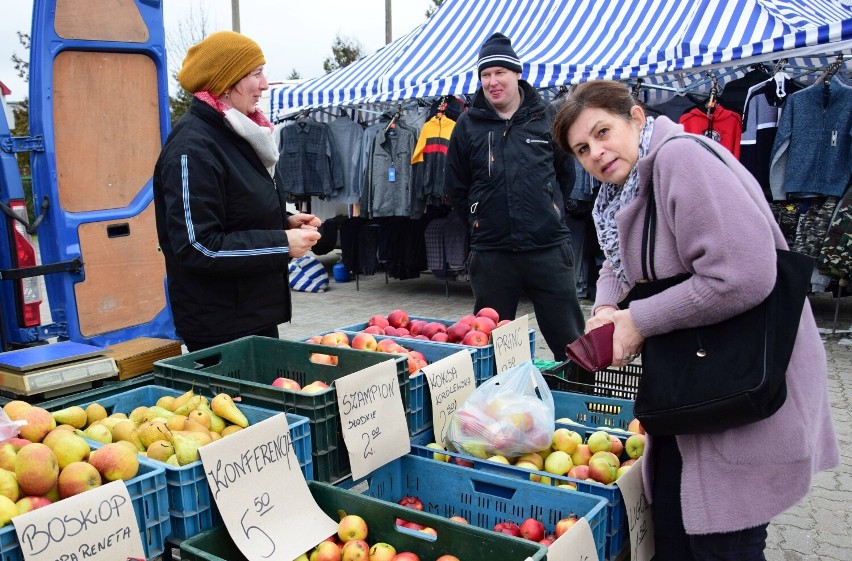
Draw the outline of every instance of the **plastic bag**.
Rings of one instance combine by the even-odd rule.
[[[555,426],[555,409],[552,396],[542,375],[532,362],[528,361],[495,376],[478,387],[452,417],[447,432],[447,440],[456,450],[481,458],[486,458],[496,455],[512,458],[544,449],[550,446]]]
[[[0,410],[0,441],[6,440],[6,439],[18,436],[20,433],[20,427],[28,423],[24,420],[12,421],[1,407]]]

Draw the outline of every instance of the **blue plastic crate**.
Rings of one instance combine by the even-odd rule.
[[[456,344],[432,342],[437,344],[472,349],[476,350],[473,357],[474,365],[474,371],[477,387],[486,380],[494,376],[496,372],[496,366],[494,356],[493,345],[488,345],[480,347]],[[362,331],[369,325],[366,322],[342,327],[329,331],[335,331],[358,332]],[[439,319],[417,316],[411,316],[410,320],[418,319],[430,322],[437,322],[449,326],[456,322],[452,320]],[[531,357],[535,358],[535,329],[530,329],[529,333]]]
[[[168,511],[171,516],[171,537],[183,540],[222,522],[210,491],[201,461],[179,467],[140,457],[141,462],[164,468],[168,492]],[[159,386],[151,385],[110,396],[104,396],[97,400],[110,414],[117,412],[128,414],[138,406],[155,404],[161,396],[178,396],[185,392]],[[286,414],[294,449],[306,480],[313,479],[310,427],[307,418],[298,415]],[[251,425],[269,418],[280,412],[263,408],[237,404]],[[83,401],[75,404],[85,407],[92,401]],[[100,445],[93,443],[93,448]]]
[[[490,473],[407,455],[382,466],[360,480],[345,479],[338,485],[368,496],[395,503],[405,496],[414,496],[421,500],[425,511],[445,517],[461,516],[474,526],[490,530],[498,523],[507,521],[519,524],[528,517],[540,520],[548,533],[554,533],[556,522],[572,513],[585,518],[590,525],[598,551],[598,557],[603,559],[607,534],[606,501],[597,496]]]
[[[447,451],[442,453],[454,458],[459,458],[472,462],[474,470],[497,474],[528,481],[531,473],[537,473],[550,478],[553,485],[568,483],[576,485],[578,491],[600,497],[606,500],[606,514],[607,528],[606,555],[601,557],[602,561],[615,561],[629,542],[629,537],[625,505],[619,488],[615,485],[608,485],[542,472],[538,472],[480,459],[469,455]],[[434,449],[426,446],[435,438],[431,433],[423,433],[413,437],[411,441],[411,455],[426,458],[439,464],[444,463],[433,460]]]
[[[51,411],[55,411],[69,406],[78,404],[82,402],[89,403],[100,400],[105,397],[154,384],[154,376],[152,372],[122,381],[105,380],[100,387],[90,389],[37,403],[38,406]]]
[[[432,425],[432,419],[431,398],[427,395],[428,389],[428,381],[420,371],[409,377],[409,399],[407,415],[409,429],[412,435],[429,429]],[[403,338],[374,335],[377,341],[384,339],[390,339],[410,350],[421,352],[430,364],[461,351],[470,353],[473,362],[476,353],[471,346],[451,345],[411,338]],[[351,339],[359,332],[341,331]],[[332,331],[327,331],[317,335],[324,335]]]
[[[164,468],[150,463],[140,461],[139,470],[136,476],[125,483],[132,502],[144,548],[146,559],[151,560],[159,558],[163,553],[165,540],[171,533],[166,477]],[[10,524],[0,530],[0,561],[23,561],[23,555],[14,526]]]
[[[634,401],[625,399],[611,398],[572,392],[552,391],[555,408],[555,419],[568,418],[587,427],[597,428],[603,427],[626,430],[629,424],[634,418]]]

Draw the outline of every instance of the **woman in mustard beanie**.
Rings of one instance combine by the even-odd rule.
[[[304,256],[319,239],[320,220],[311,214],[286,214],[284,193],[278,189],[281,174],[275,170],[278,157],[271,123],[256,105],[269,86],[264,73],[265,58],[257,42],[234,31],[215,32],[189,49],[177,76],[181,86],[195,97],[168,137],[154,169],[153,189],[159,245],[165,257],[169,297],[176,328],[190,352],[250,335],[278,337],[278,325],[292,319],[287,266],[290,258]]]

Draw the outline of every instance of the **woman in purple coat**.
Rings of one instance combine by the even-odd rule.
[[[724,162],[692,138],[670,138],[684,133],[683,128],[664,117],[647,117],[625,85],[611,81],[593,81],[579,85],[562,106],[554,122],[554,138],[593,176],[603,183],[595,202],[594,217],[599,240],[606,258],[597,285],[597,298],[586,331],[612,321],[615,326],[613,346],[616,367],[637,359],[646,337],[725,320],[761,303],[774,287],[776,250],[788,247],[757,182],[737,160],[721,146],[715,150]],[[805,303],[786,377],[788,396],[783,406],[767,419],[722,432],[666,437],[649,435],[642,475],[654,510],[656,561],[763,560],[768,522],[807,495],[813,474],[839,464],[839,453],[828,402],[826,357],[809,302]],[[627,310],[618,309],[618,301],[641,277],[641,246],[644,211],[652,178],[658,219],[655,244],[655,266],[658,279],[690,272],[690,279],[647,299],[633,301]]]

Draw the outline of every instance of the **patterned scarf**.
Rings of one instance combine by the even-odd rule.
[[[208,91],[202,91],[194,94],[196,98],[211,106],[224,116],[227,123],[236,133],[247,141],[255,150],[271,177],[274,177],[275,168],[279,155],[273,134],[274,127],[261,110],[257,110],[248,116],[222,102],[219,97],[214,95]]]
[[[637,165],[634,165],[623,185],[617,185],[609,183],[602,184],[593,208],[593,217],[600,245],[618,279],[624,283],[629,284],[624,272],[620,252],[618,232],[615,217],[616,213],[635,199],[639,186]],[[654,117],[648,116],[640,134],[638,160],[647,154],[653,130]]]

